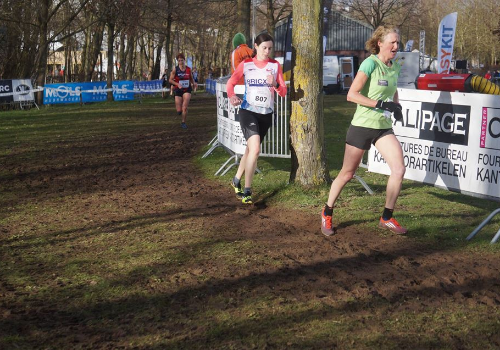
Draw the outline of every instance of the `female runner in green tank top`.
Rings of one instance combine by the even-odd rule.
[[[344,158],[341,171],[332,183],[327,203],[321,213],[323,234],[329,236],[335,233],[332,220],[334,205],[343,188],[353,177],[361,161],[365,151],[370,149],[372,144],[376,147],[386,161],[391,171],[387,185],[385,207],[379,222],[379,227],[385,228],[397,234],[404,234],[408,231],[399,224],[393,216],[393,211],[400,192],[405,170],[401,146],[393,132],[391,116],[398,120],[402,118],[402,112],[397,93],[397,80],[401,67],[394,61],[399,45],[399,35],[396,27],[386,26],[380,26],[374,32],[372,36],[366,43],[366,48],[373,54],[363,61],[347,95],[347,100],[357,104],[357,108],[347,134]]]

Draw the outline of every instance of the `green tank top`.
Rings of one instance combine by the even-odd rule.
[[[367,75],[368,79],[360,93],[366,97],[375,100],[380,100],[387,101],[392,100],[397,90],[397,82],[401,66],[393,60],[391,67],[386,66],[377,56],[373,54],[363,61],[359,68],[358,72],[361,71]],[[392,122],[390,118],[385,116],[383,110],[364,106],[358,104],[351,125],[375,129],[387,129],[392,128]]]

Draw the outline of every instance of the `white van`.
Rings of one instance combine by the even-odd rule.
[[[339,83],[338,79],[340,71],[339,68],[339,63],[338,56],[323,56],[323,90],[327,93],[333,93],[339,91]]]

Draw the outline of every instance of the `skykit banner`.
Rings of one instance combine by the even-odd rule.
[[[398,89],[399,99],[403,109],[403,121],[393,121],[393,129],[403,149],[406,170],[405,178],[463,193],[477,195],[498,200],[500,196],[500,100],[498,96],[482,94]],[[388,175],[390,171],[385,161],[376,148],[372,147],[369,152],[368,170]]]
[[[441,74],[445,73],[449,73],[452,57],[455,37],[457,18],[457,12],[452,13],[444,17],[440,23],[438,31],[438,62],[437,73]]]

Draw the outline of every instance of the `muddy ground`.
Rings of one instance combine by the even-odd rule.
[[[0,335],[13,337],[24,333],[25,341],[3,342],[17,348],[148,348],[148,346],[129,346],[124,339],[128,336],[141,336],[150,332],[164,335],[153,348],[204,348],[214,348],[214,343],[203,328],[186,321],[199,317],[199,312],[219,297],[232,303],[220,305],[221,310],[234,310],[248,300],[263,294],[282,298],[284,303],[303,302],[314,300],[346,313],[356,314],[362,326],[384,335],[383,326],[371,321],[369,315],[396,315],[401,312],[419,313],[448,305],[464,305],[469,308],[488,306],[495,315],[500,304],[500,264],[496,255],[482,255],[456,250],[445,250],[424,244],[414,238],[360,231],[355,223],[342,223],[334,237],[321,235],[319,214],[311,215],[299,210],[285,210],[268,204],[264,198],[255,206],[245,206],[238,202],[227,185],[205,178],[192,162],[215,133],[213,116],[191,116],[188,133],[176,126],[132,134],[63,143],[53,152],[41,151],[33,161],[13,164],[4,158],[4,167],[15,176],[3,178],[3,186],[18,192],[17,198],[6,205],[11,208],[23,203],[43,201],[55,207],[63,196],[72,209],[46,217],[28,218],[26,222],[2,227],[3,258],[15,264],[17,255],[30,249],[27,243],[23,248],[14,236],[23,230],[45,232],[50,244],[64,244],[97,228],[128,234],[140,220],[157,220],[172,225],[187,226],[205,231],[214,240],[228,242],[252,240],[255,258],[245,269],[228,266],[224,259],[205,260],[201,264],[184,266],[189,276],[206,276],[205,282],[183,283],[183,279],[172,280],[173,285],[163,290],[168,301],[162,319],[147,319],[146,314],[164,302],[154,299],[121,301],[121,311],[113,315],[99,311],[107,301],[84,313],[70,313],[60,305],[46,303],[31,292],[11,285],[4,279],[0,284],[0,296],[7,298],[0,302]],[[258,325],[250,322],[227,330],[228,336],[218,335],[221,348],[261,348],[244,343],[247,329],[258,330]],[[429,348],[473,348],[474,332],[464,336],[440,338],[438,329],[434,329],[436,341]],[[341,348],[346,345],[331,339],[305,345],[292,341],[286,345],[276,343],[270,335],[264,342],[266,348]],[[287,320],[276,320],[276,326],[291,327],[300,318],[330,319],[333,313],[325,312],[317,315],[296,315]],[[414,348],[411,343],[418,333],[411,336],[385,334],[397,348]],[[92,327],[92,318],[99,319],[110,317],[114,327]],[[493,348],[500,347],[500,335],[497,327],[487,341]],[[103,209],[103,203],[115,204],[121,209],[114,211]],[[53,273],[48,266],[37,266],[41,273]],[[79,229],[62,231],[57,228],[76,225]],[[137,317],[136,303],[146,305]],[[261,261],[279,261],[279,268]],[[136,276],[132,283],[149,283]],[[22,303],[11,302],[16,292]],[[193,109],[204,101],[193,99]],[[15,214],[4,208],[3,217]],[[165,203],[176,203],[171,210]],[[136,317],[144,323],[139,328]],[[424,343],[416,348],[427,348]],[[52,227],[43,231],[40,227]]]

